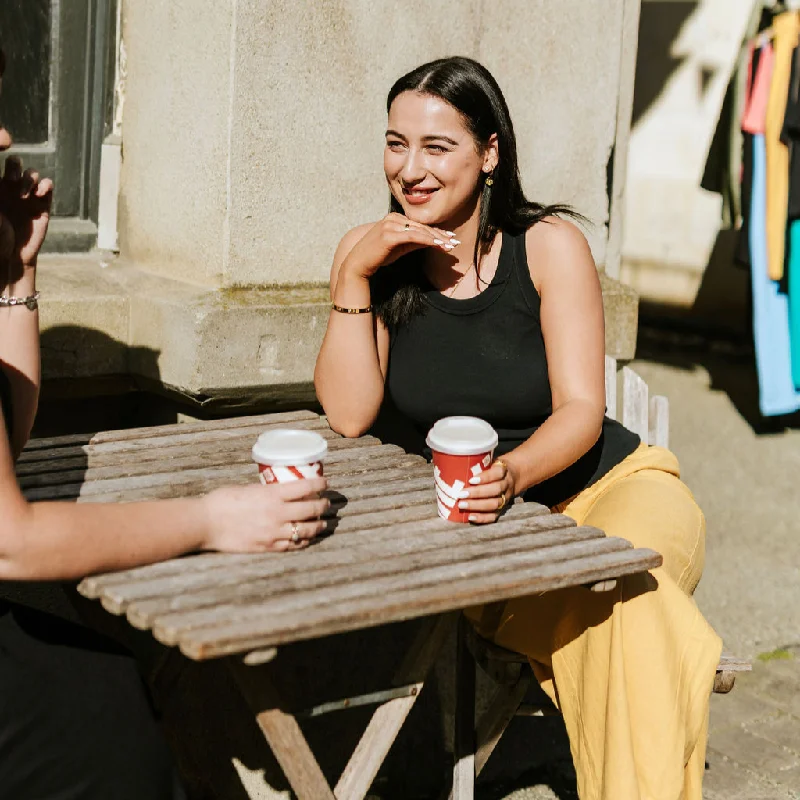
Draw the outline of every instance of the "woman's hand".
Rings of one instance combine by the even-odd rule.
[[[518,477],[513,468],[502,459],[497,459],[489,468],[470,481],[472,485],[464,491],[469,493],[465,499],[459,501],[459,508],[470,512],[469,521],[474,523],[483,524],[495,522],[503,511],[512,502],[517,493],[517,488]]]
[[[451,232],[417,223],[394,211],[378,222],[363,236],[346,257],[340,268],[348,273],[367,279],[377,272],[380,267],[390,264],[411,251],[425,247],[438,247],[447,253],[460,243]]]
[[[233,552],[283,551],[303,549],[326,528],[326,523],[318,518],[331,506],[329,500],[319,497],[319,493],[325,490],[327,483],[323,477],[287,483],[226,488],[213,491],[205,497],[210,529],[203,549]]]
[[[0,263],[11,264],[10,282],[18,280],[26,270],[34,268],[40,250],[45,238],[49,222],[53,187],[52,180],[41,179],[38,173],[30,169],[23,171],[21,162],[17,156],[8,156],[5,161],[3,175],[0,179]]]

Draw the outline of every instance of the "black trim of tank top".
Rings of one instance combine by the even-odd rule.
[[[512,265],[516,258],[512,237],[507,232],[502,232],[502,239],[496,272],[491,282],[481,293],[470,298],[451,298],[444,295],[432,284],[423,271],[421,271],[424,287],[423,297],[428,304],[447,313],[463,315],[477,313],[486,309],[500,298],[508,285]]]
[[[526,232],[514,237],[515,251],[515,273],[522,296],[527,305],[530,312],[540,321],[541,309],[541,297],[533,281],[528,260],[526,241]]]

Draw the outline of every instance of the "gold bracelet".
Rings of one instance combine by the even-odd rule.
[[[351,308],[339,306],[332,302],[332,309],[337,312],[345,314],[362,314],[369,313],[373,311],[373,306],[371,305],[361,308]]]

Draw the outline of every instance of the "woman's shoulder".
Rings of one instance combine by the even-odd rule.
[[[541,251],[543,255],[564,253],[564,252],[580,250],[587,251],[589,247],[585,234],[575,222],[560,216],[553,215],[544,217],[526,230],[525,235],[525,242],[528,249],[534,248]]]
[[[537,289],[553,275],[559,280],[564,279],[575,279],[583,275],[596,277],[596,267],[587,238],[578,225],[572,221],[559,216],[548,216],[531,226],[525,233],[525,243],[529,270]]]

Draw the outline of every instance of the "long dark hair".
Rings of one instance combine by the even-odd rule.
[[[492,134],[497,134],[499,161],[488,183],[484,174],[480,198],[480,213],[474,260],[478,272],[481,257],[491,245],[498,231],[505,231],[513,235],[521,234],[537,222],[554,215],[568,216],[586,222],[585,218],[566,205],[544,205],[530,201],[524,196],[519,173],[516,140],[508,107],[499,85],[489,71],[474,59],[459,56],[439,59],[420,66],[398,79],[390,89],[387,99],[387,114],[397,96],[407,91],[436,96],[446,101],[460,113],[466,126],[481,149],[486,147]],[[379,317],[390,327],[401,325],[424,309],[419,277],[421,266],[420,251],[416,251],[377,272],[373,284],[373,300]],[[391,211],[404,213],[393,195],[390,202]]]

